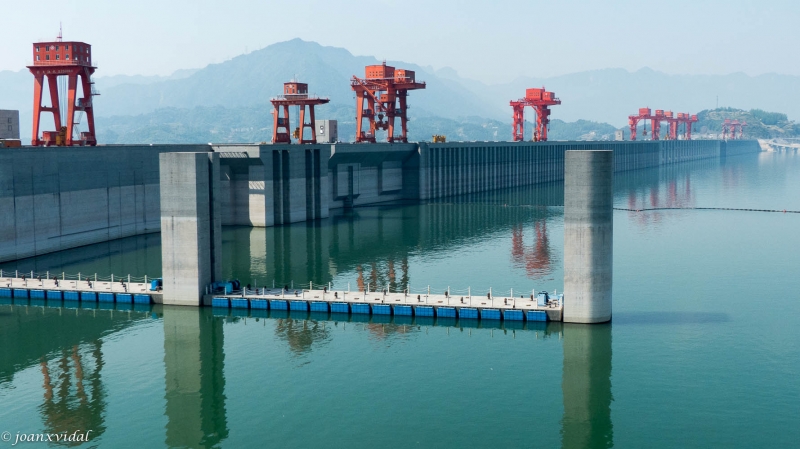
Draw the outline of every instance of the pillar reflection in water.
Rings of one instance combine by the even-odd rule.
[[[228,436],[224,389],[224,384],[223,321],[213,319],[210,313],[198,313],[197,309],[165,306],[163,310],[166,381],[166,414],[168,421],[166,428],[166,445],[170,447],[194,447],[202,448],[213,447]]]
[[[564,412],[561,431],[562,441],[562,448],[609,448],[613,446],[613,429],[610,406],[613,399],[611,389],[612,349],[611,342],[611,324],[572,324],[564,323],[563,328],[563,349],[564,353],[562,385]]]

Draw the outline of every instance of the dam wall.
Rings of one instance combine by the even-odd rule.
[[[270,226],[327,218],[332,209],[409,200],[426,200],[554,181],[564,180],[564,153],[568,150],[608,149],[614,151],[614,171],[634,170],[673,163],[760,151],[757,141],[645,141],[641,142],[458,142],[453,143],[270,145],[120,145],[89,147],[28,147],[0,149],[0,263],[120,238],[160,231],[159,154],[167,152],[218,152],[220,160],[220,205],[223,225]]]
[[[419,143],[420,167],[419,171],[420,181],[419,199],[423,200],[563,180],[565,152],[571,150],[612,150],[614,154],[614,171],[618,172],[653,167],[673,163],[720,157],[724,142],[709,140],[691,141],[587,142],[489,142]],[[739,153],[761,151],[756,141],[735,141],[744,144],[736,148]]]
[[[721,156],[734,156],[742,154],[757,152],[761,150],[759,142],[756,140],[730,140],[726,141],[720,141],[721,149]]]
[[[190,151],[208,151],[208,145],[151,145],[66,148],[51,147],[43,148],[7,148],[0,150],[0,261],[13,260],[160,230],[159,172],[158,155],[163,152]]]

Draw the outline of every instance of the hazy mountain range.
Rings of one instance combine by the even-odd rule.
[[[340,139],[351,140],[355,127],[355,100],[349,81],[352,75],[363,76],[365,65],[381,63],[373,57],[355,56],[346,50],[295,39],[266,47],[202,69],[179,71],[169,77],[149,76],[121,76],[102,77],[102,66],[97,70],[96,83],[101,95],[95,99],[99,141],[109,143],[171,141],[269,141],[271,127],[269,98],[281,93],[282,83],[295,78],[308,83],[312,92],[331,99],[331,103],[318,109],[317,117],[340,120]],[[562,105],[553,107],[551,139],[601,138],[626,125],[628,115],[645,106],[662,109],[695,113],[720,106],[748,109],[755,108],[786,113],[790,119],[800,116],[800,77],[772,74],[751,77],[740,73],[716,76],[694,75],[670,75],[644,68],[635,72],[618,69],[595,70],[542,79],[519,78],[509,83],[489,85],[463,77],[450,68],[435,69],[399,61],[386,61],[390,65],[417,71],[417,79],[427,83],[427,89],[410,93],[411,136],[415,139],[429,139],[432,133],[444,133],[452,140],[508,140],[511,134],[511,111],[508,101],[524,96],[525,88],[544,86],[562,99]],[[21,109],[22,138],[29,136],[33,78],[26,68],[16,72],[0,71],[0,109]],[[532,132],[528,124],[526,136]]]

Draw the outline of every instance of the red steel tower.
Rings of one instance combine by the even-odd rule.
[[[27,67],[35,77],[34,86],[34,99],[32,145],[89,145],[93,146],[97,144],[95,129],[92,97],[100,94],[95,90],[91,76],[97,68],[92,65],[91,45],[81,42],[63,42],[60,33],[58,39],[52,42],[39,42],[33,44],[33,65]],[[60,76],[67,76],[66,123],[62,123],[60,100],[57,81]],[[42,112],[52,112],[56,131],[44,131],[41,139],[39,135],[40,121]],[[81,111],[86,114],[88,131],[76,136]],[[42,106],[42,100],[45,77],[46,79],[52,106]],[[82,92],[80,98],[76,98],[79,79]]]
[[[386,65],[385,61],[380,65],[366,66],[364,79],[353,76],[351,80],[351,89],[356,92],[356,142],[376,142],[376,133],[377,129],[387,130],[387,142],[407,142],[407,98],[409,90],[425,89],[427,85],[423,82],[415,82],[415,71],[400,69]],[[401,126],[401,135],[395,137],[395,118],[400,118]],[[363,131],[363,122],[366,118],[370,126],[367,131]]]
[[[292,135],[301,144],[316,144],[316,134],[314,128],[315,117],[314,106],[328,103],[330,99],[308,96],[308,84],[294,81],[284,83],[283,96],[271,99],[274,108],[273,113],[273,134],[272,143],[291,143]],[[291,134],[289,111],[289,106],[299,106],[299,127]],[[311,139],[305,140],[304,135],[306,127],[310,129]],[[309,109],[310,123],[305,122],[306,105]],[[281,109],[284,113],[281,118]]]
[[[513,141],[524,141],[524,110],[525,106],[532,106],[536,112],[537,119],[533,139],[535,141],[547,141],[547,133],[549,126],[550,106],[561,104],[561,100],[555,97],[555,93],[546,91],[544,87],[538,88],[526,89],[526,97],[509,103],[513,110]]]
[[[685,140],[691,140],[692,124],[698,121],[697,115],[693,115],[686,113],[678,113],[676,120],[676,128],[683,124],[684,124],[685,128],[684,137]]]
[[[672,111],[656,110],[654,115],[649,108],[640,108],[638,114],[629,116],[629,123],[631,140],[635,142],[637,135],[637,126],[640,121],[645,120],[645,126],[644,134],[647,135],[646,121],[650,119],[651,125],[651,140],[659,140],[661,122],[668,122],[668,131],[667,140],[678,140],[679,128],[681,124],[685,124],[686,131],[684,136],[686,140],[691,140],[691,128],[692,124],[698,121],[697,115],[692,115],[685,113],[679,113],[675,117]]]

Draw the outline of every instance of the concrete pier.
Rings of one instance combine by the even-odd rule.
[[[599,323],[611,321],[612,311],[613,212],[613,182],[614,152],[596,150],[592,151],[567,151],[565,155],[564,262],[564,286],[565,296],[564,321],[576,323]]]
[[[207,285],[221,278],[221,255],[222,239],[219,194],[220,165],[218,153],[162,153],[160,157],[160,187],[163,291],[165,304],[188,305],[199,306]]]

